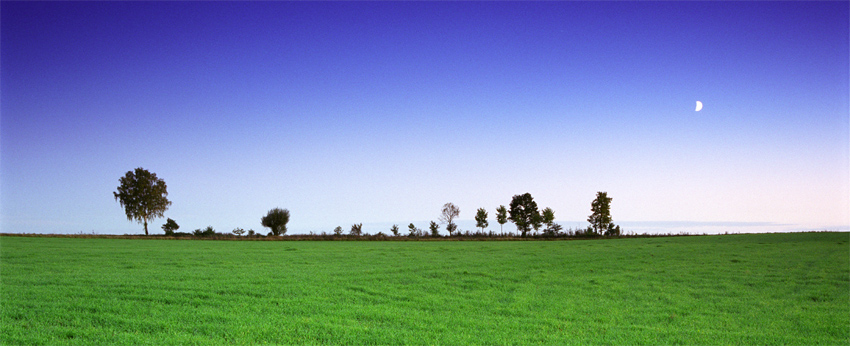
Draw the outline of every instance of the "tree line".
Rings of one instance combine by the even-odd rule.
[[[441,225],[445,225],[449,237],[461,236],[466,237],[545,237],[549,238],[569,237],[620,236],[621,228],[614,224],[610,212],[611,197],[607,197],[607,192],[598,192],[591,204],[591,215],[586,220],[591,224],[586,228],[564,230],[560,224],[555,223],[555,212],[549,207],[540,210],[530,193],[514,195],[508,207],[501,205],[495,209],[495,220],[500,226],[500,233],[488,232],[483,231],[489,226],[489,212],[484,208],[478,208],[474,218],[479,232],[460,232],[455,221],[460,216],[460,209],[452,203],[443,204],[439,218],[440,223],[431,220],[427,233],[410,222],[405,235],[397,224],[391,227],[388,233],[379,232],[374,237],[443,237],[439,231]],[[124,209],[129,221],[136,221],[144,225],[145,235],[149,235],[147,223],[158,217],[163,217],[171,203],[167,198],[167,184],[154,173],[137,167],[134,171],[129,171],[119,179],[120,184],[113,196]],[[281,236],[286,234],[290,213],[287,209],[273,208],[261,217],[261,224],[270,230],[266,236]],[[211,225],[204,229],[197,229],[192,233],[176,232],[180,226],[169,217],[162,228],[166,236],[192,236],[196,237],[225,236],[226,234],[216,232]],[[337,226],[331,234],[323,232],[321,237],[373,237],[362,230],[362,223],[351,225],[347,235],[341,226]],[[236,228],[230,233],[236,236],[263,237],[258,232]],[[509,221],[514,224],[519,234],[503,233],[503,226]]]

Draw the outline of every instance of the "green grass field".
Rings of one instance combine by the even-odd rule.
[[[799,233],[557,241],[438,241],[372,242],[148,240],[0,237],[0,278],[2,282],[0,344],[546,344],[850,344],[850,233]]]

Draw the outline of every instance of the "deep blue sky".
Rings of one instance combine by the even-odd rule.
[[[2,2],[0,123],[0,232],[139,233],[142,226],[128,221],[112,196],[123,173],[142,166],[166,181],[173,205],[166,213],[188,231],[210,225],[223,232],[238,227],[263,231],[259,218],[275,206],[292,211],[291,233],[330,231],[337,225],[422,222],[438,219],[441,205],[451,201],[461,208],[461,219],[472,219],[476,208],[492,211],[516,194],[530,192],[541,207],[552,207],[566,227],[584,226],[597,190],[610,193],[615,221],[756,222],[796,228],[850,226],[850,173],[848,2],[337,2]],[[163,220],[154,220],[150,230],[158,233]],[[695,113],[697,99],[706,107]]]

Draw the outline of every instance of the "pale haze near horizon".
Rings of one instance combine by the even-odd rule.
[[[490,212],[490,230],[499,231],[494,208],[509,204],[513,195],[529,192],[541,208],[551,207],[564,228],[584,227],[597,190],[609,192],[614,220],[634,232],[756,232],[850,229],[850,131],[848,127],[848,2],[723,2],[382,3],[65,3],[0,3],[2,17],[0,134],[0,233],[142,234],[142,225],[128,221],[112,195],[122,175],[141,166],[166,181],[172,205],[164,215],[176,220],[184,233],[210,225],[222,233],[237,227],[266,233],[259,219],[275,206],[291,210],[290,233],[327,232],[359,222],[372,234],[412,222],[424,230],[446,201],[460,206],[461,230],[475,230],[471,220],[478,207]],[[162,218],[150,223],[151,234],[161,234]],[[705,108],[694,111],[697,99]]]

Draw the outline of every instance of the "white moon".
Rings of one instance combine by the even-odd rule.
[[[703,107],[703,105],[701,101],[696,101],[696,107],[695,111],[700,111]]]

